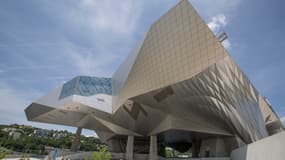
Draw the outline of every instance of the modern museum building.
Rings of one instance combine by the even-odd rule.
[[[77,76],[28,106],[25,111],[28,120],[32,121],[78,127],[78,135],[82,128],[94,130],[102,142],[106,143],[112,153],[123,153],[126,160],[136,159],[134,155],[141,154],[148,155],[148,159],[155,160],[165,157],[166,153],[166,148],[170,148],[181,153],[190,153],[192,157],[230,157],[234,150],[269,137],[280,134],[284,129],[278,116],[264,96],[259,94],[253,85],[232,58],[222,44],[221,39],[214,34],[187,0],[182,0],[152,24],[146,34],[116,71],[111,78],[84,76]],[[79,141],[73,143],[73,150],[77,149]]]

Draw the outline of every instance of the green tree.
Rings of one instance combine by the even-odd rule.
[[[92,156],[93,160],[110,160],[111,156],[111,153],[106,149],[108,148],[104,147],[102,148],[97,152],[93,152]]]
[[[64,149],[69,149],[71,145],[75,135],[67,131],[57,131],[53,130],[49,132],[49,136],[45,138],[41,137],[37,137],[33,136],[33,131],[40,128],[36,128],[27,126],[20,128],[16,125],[6,126],[8,125],[0,125],[0,146],[7,149],[24,153],[46,154],[45,150],[45,146],[47,146]],[[98,138],[81,136],[80,140],[81,140],[80,150],[83,151],[98,151],[103,147],[105,146]],[[15,128],[17,129],[23,133],[17,140],[13,140],[13,139],[10,135],[9,137],[9,132],[3,131],[2,128]],[[56,138],[52,137],[53,133],[61,133],[65,135],[62,137]]]

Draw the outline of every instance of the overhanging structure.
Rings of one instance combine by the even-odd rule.
[[[132,159],[133,152],[150,154],[150,159],[156,159],[157,155],[165,156],[165,147],[170,147],[181,152],[191,152],[193,157],[215,157],[228,156],[232,150],[246,144],[251,143],[283,130],[280,120],[266,100],[261,96],[238,66],[232,59],[217,37],[212,32],[187,0],[183,0],[171,9],[152,25],[144,38],[115,73],[112,78],[103,78],[79,76],[64,84],[39,100],[33,103],[25,110],[28,120],[40,122],[73,126],[95,130],[100,139],[109,144],[113,152],[126,152],[126,159]]]

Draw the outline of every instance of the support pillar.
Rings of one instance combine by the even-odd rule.
[[[80,127],[78,127],[76,133],[75,137],[72,143],[71,150],[73,152],[77,152],[80,146],[80,138],[82,130],[82,128]]]
[[[128,136],[127,143],[126,151],[125,156],[126,160],[133,160],[133,159],[134,155],[133,157],[134,152],[133,154],[134,150],[134,136]]]
[[[150,145],[149,156],[149,160],[158,160],[158,155],[157,140],[157,136],[151,136],[150,139]]]
[[[193,139],[192,142],[192,150],[191,148],[192,152],[192,158],[198,158],[199,156],[201,144],[201,140],[199,140]]]

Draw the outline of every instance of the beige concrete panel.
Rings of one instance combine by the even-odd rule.
[[[129,130],[118,125],[113,122],[110,122],[108,121],[95,116],[92,117],[101,123],[105,126],[107,127],[113,132],[119,135],[128,135],[139,136],[143,136],[139,134],[134,132],[131,130]]]
[[[260,139],[268,135],[267,133],[258,104],[258,93],[247,78],[229,56],[224,58],[224,59],[209,67],[195,76],[184,81],[173,84],[170,86],[155,90],[132,98],[135,101],[165,113],[181,120],[176,122],[171,128],[181,129],[188,130],[203,132],[217,132],[217,134],[222,134],[225,132],[239,134],[237,135],[247,143]],[[171,127],[166,127],[163,129],[167,129]],[[156,99],[157,96],[161,98]]]
[[[226,157],[226,150],[224,140],[222,138],[216,137],[218,138],[214,138],[204,139],[202,142],[200,150],[200,156],[202,157],[206,157],[208,151],[209,156],[212,157]]]
[[[95,131],[97,135],[103,143],[108,143],[106,142],[114,136],[116,135],[112,132],[100,131],[95,130],[97,131]]]
[[[282,132],[275,135],[271,136],[270,136],[261,140],[248,145],[237,149],[232,152],[231,157],[232,160],[284,160],[285,156],[284,147],[285,149],[285,132]]]
[[[114,111],[115,111],[129,98],[157,89],[192,77],[205,69],[210,65],[218,61],[228,55],[219,41],[187,0],[183,0],[170,10],[151,26],[135,62],[116,102],[113,107]]]
[[[112,119],[112,121],[119,125],[132,130],[145,136],[149,134],[149,132],[159,125],[162,120],[168,115],[161,111],[145,105],[140,105],[142,106],[121,107],[115,114]]]
[[[156,135],[164,131],[168,130],[172,128],[171,126],[173,118],[173,117],[169,115],[170,116],[166,116],[166,118],[162,120],[159,124],[160,125],[158,125],[154,128],[153,128],[149,134],[150,135]]]

